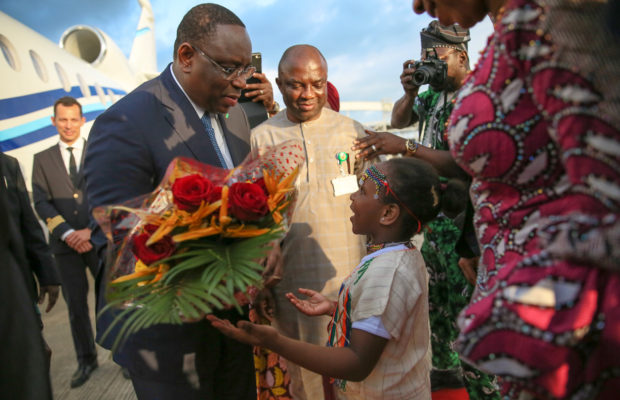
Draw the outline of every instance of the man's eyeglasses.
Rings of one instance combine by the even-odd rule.
[[[240,78],[245,81],[249,78],[256,72],[256,68],[252,65],[250,65],[243,67],[225,67],[220,64],[209,56],[203,51],[199,48],[191,44],[191,46],[194,50],[209,61],[221,71],[224,76],[226,80],[231,81]]]

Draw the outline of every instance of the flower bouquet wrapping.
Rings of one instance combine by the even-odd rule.
[[[126,336],[155,324],[166,323],[178,324],[199,319],[215,310],[240,306],[247,302],[246,294],[250,288],[261,287],[263,267],[260,262],[271,248],[270,243],[281,238],[285,232],[293,211],[296,194],[294,187],[299,165],[304,159],[302,145],[296,141],[288,141],[264,151],[261,157],[249,157],[239,166],[231,170],[222,169],[185,158],[177,158],[172,161],[160,185],[150,194],[131,200],[125,204],[95,208],[94,216],[111,242],[114,253],[113,262],[107,274],[106,296],[108,303],[105,309],[114,308],[120,309],[105,335],[116,330],[115,348]]]

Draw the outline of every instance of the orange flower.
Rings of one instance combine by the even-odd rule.
[[[228,216],[228,200],[229,186],[223,186],[222,188],[221,207],[220,205],[219,220],[221,226],[225,226],[229,224],[232,220],[232,218]]]
[[[242,224],[243,225],[228,226],[222,234],[222,236],[227,237],[234,237],[238,238],[259,236],[267,233],[272,230],[269,228],[262,228],[260,229],[255,226],[251,225],[246,226]]]
[[[138,286],[142,286],[148,284],[152,284],[157,282],[162,279],[163,275],[167,272],[169,271],[170,267],[168,264],[161,264],[160,266],[159,264],[158,272],[153,280],[146,282],[140,282],[139,281]]]
[[[152,275],[156,273],[160,269],[156,266],[154,267],[150,267],[143,263],[142,261],[138,260],[135,265],[135,271],[134,273],[122,276],[110,282],[113,283],[118,283],[145,276]]]
[[[268,170],[263,169],[263,176],[265,183],[265,185],[269,193],[269,197],[267,203],[270,211],[280,211],[283,207],[278,209],[279,206],[286,194],[294,189],[293,183],[297,176],[299,171],[299,167],[296,167],[288,176],[284,177],[283,174],[279,175],[275,172],[271,175]],[[280,213],[276,213],[278,217],[274,216],[274,220],[278,223],[281,221],[281,217]],[[279,221],[275,219],[279,219]]]
[[[176,227],[179,220],[179,214],[178,210],[174,210],[168,217],[164,219],[164,220],[158,228],[150,237],[146,243],[147,247],[155,243],[168,234]]]
[[[177,243],[182,242],[187,240],[191,240],[198,239],[203,237],[210,236],[218,234],[222,232],[221,228],[217,226],[207,226],[209,227],[195,229],[179,234],[172,236],[172,240]]]

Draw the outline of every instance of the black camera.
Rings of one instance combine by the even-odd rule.
[[[447,64],[445,61],[438,59],[436,52],[433,53],[428,53],[426,60],[416,61],[413,65],[415,70],[412,76],[412,81],[415,85],[420,86],[427,84],[434,88],[441,88],[445,83],[447,76]]]

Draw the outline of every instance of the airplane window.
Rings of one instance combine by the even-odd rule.
[[[66,92],[70,92],[71,90],[71,85],[69,81],[68,77],[65,71],[62,67],[58,62],[55,62],[54,65],[60,81],[63,87]]]
[[[48,82],[48,75],[47,70],[45,66],[41,57],[33,50],[29,50],[30,55],[35,69],[40,79],[44,82]]]
[[[89,89],[81,75],[78,72],[77,77],[78,81],[82,94],[83,97],[86,98],[90,96],[90,92]]]
[[[101,103],[104,104],[106,103],[105,94],[101,86],[97,83],[95,83],[95,88],[98,96]]]
[[[20,71],[21,67],[17,53],[14,47],[10,41],[4,35],[0,34],[0,47],[2,51],[3,56],[11,68],[16,71]]]

